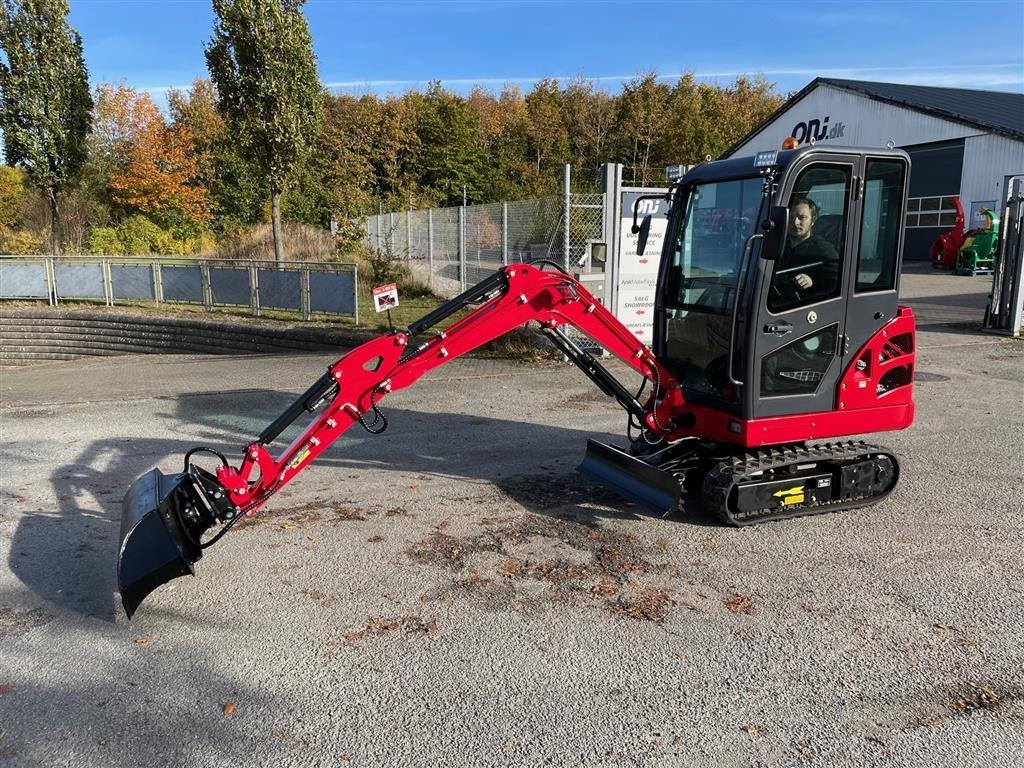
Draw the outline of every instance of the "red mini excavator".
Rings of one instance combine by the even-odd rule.
[[[907,427],[912,423],[915,328],[911,310],[897,303],[909,161],[901,150],[825,147],[818,145],[702,164],[671,187],[669,212],[657,286],[653,349],[647,347],[574,279],[555,265],[542,262],[505,267],[405,329],[377,337],[348,352],[245,448],[237,467],[210,447],[188,451],[181,474],[166,475],[154,468],[133,482],[124,498],[118,575],[123,604],[130,617],[152,589],[192,570],[201,553],[280,490],[354,424],[376,434],[388,426],[379,404],[388,393],[410,386],[422,375],[527,322],[536,320],[555,346],[629,413],[628,446],[622,449],[590,440],[581,469],[632,499],[667,515],[691,497],[728,524],[740,525],[874,504],[892,492],[900,473],[896,457],[884,448],[858,441],[819,441]],[[634,394],[565,330],[570,324],[637,370],[651,390]],[[275,457],[268,447],[304,413],[314,414],[300,437]],[[653,221],[633,216],[639,251],[643,250]],[[475,308],[442,331],[427,332],[467,306]],[[201,453],[211,457],[212,471],[194,462]]]

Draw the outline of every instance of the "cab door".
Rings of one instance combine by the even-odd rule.
[[[846,290],[849,298],[846,310],[843,371],[849,366],[867,341],[896,315],[898,303],[898,293],[909,170],[909,159],[900,152],[865,156],[863,179],[860,189],[856,258],[852,260],[848,272]],[[893,343],[905,343],[897,339]],[[864,365],[872,365],[869,359]]]
[[[752,309],[756,320],[751,329],[750,381],[747,389],[749,412],[755,418],[833,411],[837,383],[843,369],[848,318],[847,307],[858,235],[859,206],[857,196],[862,165],[860,156],[815,153],[788,171],[778,199],[790,208],[791,233],[796,204],[815,211],[811,231],[813,255],[797,254],[760,262],[758,305]],[[800,275],[813,276],[811,288],[801,288]]]

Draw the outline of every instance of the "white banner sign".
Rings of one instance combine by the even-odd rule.
[[[669,205],[663,198],[640,200],[636,220],[640,223],[645,215],[651,214],[651,226],[643,256],[637,254],[638,234],[631,233],[634,205],[643,192],[621,192],[621,213],[618,264],[618,279],[615,305],[612,309],[617,318],[648,346],[653,342],[653,321],[658,269],[668,221],[667,216]]]

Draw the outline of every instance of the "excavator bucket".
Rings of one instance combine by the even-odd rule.
[[[201,556],[201,550],[182,525],[182,515],[191,504],[194,509],[195,481],[188,473],[165,475],[155,467],[137,478],[129,488],[123,500],[118,567],[118,585],[125,611],[130,618],[146,596],[155,589],[177,577],[194,573],[194,564]]]
[[[681,492],[679,481],[674,475],[654,465],[614,447],[589,439],[586,454],[578,470],[608,486],[627,499],[642,505],[663,516],[670,514],[676,510],[680,502]]]

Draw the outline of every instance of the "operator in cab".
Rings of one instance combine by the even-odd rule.
[[[839,270],[839,255],[832,243],[813,232],[818,216],[819,209],[815,202],[807,198],[800,198],[791,204],[789,215],[790,226],[785,249],[776,263],[773,281],[773,295],[770,301],[770,308],[774,311],[781,311],[832,297],[837,289]]]

